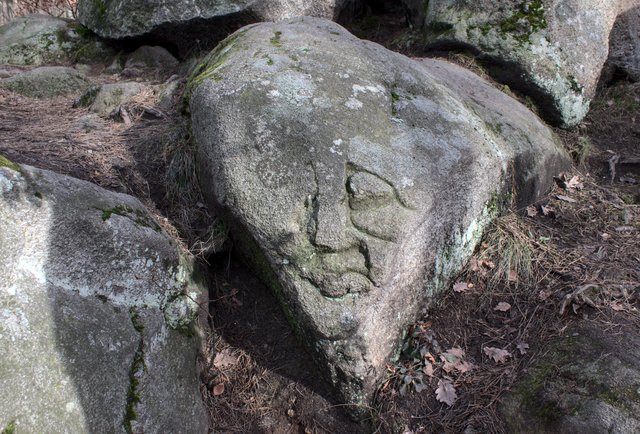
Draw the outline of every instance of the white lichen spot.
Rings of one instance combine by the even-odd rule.
[[[363,107],[363,103],[357,99],[352,97],[346,101],[345,106],[350,109],[355,110],[357,110]]]
[[[312,100],[312,104],[316,107],[319,108],[323,108],[327,109],[332,107],[331,101],[328,98],[324,97],[317,97]]]
[[[72,413],[75,411],[76,407],[76,403],[74,402],[69,402],[65,404],[65,409],[68,413]]]
[[[11,341],[26,339],[29,334],[29,322],[25,314],[22,310],[2,309],[0,312],[0,331],[8,332]]]
[[[406,177],[402,177],[400,183],[400,187],[402,188],[413,187],[414,185],[414,183],[412,179]]]
[[[281,93],[277,90],[272,90],[268,92],[268,95],[273,98],[277,98],[281,97]]]
[[[350,78],[350,75],[346,73],[336,73],[337,76],[342,79],[346,79]]]

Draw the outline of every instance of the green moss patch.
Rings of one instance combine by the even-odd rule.
[[[102,212],[101,217],[103,221],[109,220],[113,214],[119,215],[128,218],[136,223],[137,225],[150,228],[157,232],[161,231],[160,226],[154,221],[143,211],[138,209],[134,209],[125,205],[118,205],[114,207],[107,209],[95,208]]]
[[[19,166],[8,159],[1,154],[0,155],[0,167],[5,167],[15,171],[20,171],[20,167]]]
[[[16,430],[16,425],[15,421],[11,421],[2,431],[1,434],[14,434]]]
[[[271,44],[275,46],[276,47],[282,47],[281,38],[282,32],[278,31],[276,31],[275,33],[274,31],[274,35],[270,40]]]

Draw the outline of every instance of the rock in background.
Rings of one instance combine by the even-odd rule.
[[[28,97],[39,98],[46,98],[69,94],[82,92],[91,86],[91,82],[79,71],[73,68],[57,66],[43,66],[29,71],[23,72],[4,79],[0,79],[0,88],[9,90]]]
[[[210,47],[243,25],[260,21],[275,21],[305,15],[316,16],[333,19],[352,16],[360,7],[362,0],[321,0],[317,1],[261,0],[192,0],[177,2],[167,2],[163,0],[79,0],[78,5],[79,21],[100,36],[109,39],[139,38],[172,48],[179,52],[181,56]]]
[[[498,80],[505,82],[531,96],[538,105],[542,113],[549,122],[565,127],[576,126],[585,116],[595,92],[602,68],[608,56],[609,35],[618,14],[638,4],[637,0],[617,0],[610,2],[595,0],[575,0],[567,1],[545,0],[510,0],[497,2],[490,0],[433,0],[424,2],[424,9],[420,12],[425,14],[424,29],[431,48],[469,48],[490,64],[490,71]]]
[[[0,28],[0,64],[27,65],[35,65],[68,64],[76,62],[103,62],[114,54],[110,47],[99,41],[86,30],[76,23],[71,21],[46,15],[31,15],[17,18]]]
[[[246,27],[225,40],[196,69],[189,83],[192,129],[199,157],[201,186],[211,206],[225,211],[244,254],[280,298],[286,313],[346,402],[360,405],[370,397],[407,324],[415,320],[417,313],[444,287],[470,255],[489,221],[512,202],[527,203],[546,191],[552,178],[568,161],[551,131],[530,111],[467,70],[438,60],[414,61],[372,43],[358,40],[336,23],[307,17],[274,24],[266,23]]]
[[[510,432],[527,433],[607,433],[624,434],[640,431],[640,339],[636,325],[624,325],[620,331],[604,330],[595,324],[573,325],[547,346],[544,353],[528,370],[528,374],[519,381],[503,401],[503,411]]]
[[[200,341],[195,325],[196,301],[205,288],[193,278],[192,263],[181,254],[177,245],[157,224],[139,201],[129,196],[107,191],[87,182],[26,166],[17,166],[0,156],[0,343],[0,428],[15,426],[19,432],[179,432],[207,433],[208,420],[200,395],[195,363]]]
[[[609,77],[614,76],[620,76],[635,82],[640,81],[640,5],[639,5],[619,15],[611,32],[609,46],[609,57],[605,68]]]

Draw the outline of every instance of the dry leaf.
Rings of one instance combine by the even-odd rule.
[[[476,257],[472,257],[471,260],[471,269],[473,272],[477,272],[478,271],[480,267],[479,266],[478,261]]]
[[[606,240],[610,239],[610,235],[607,233],[602,233],[601,235],[602,239],[606,241]]]
[[[563,201],[570,203],[575,203],[579,202],[577,200],[567,196],[563,195],[556,195],[556,198]]]
[[[438,387],[436,390],[436,398],[439,402],[443,402],[449,406],[453,405],[453,404],[457,398],[456,391],[454,387],[450,381],[444,380],[439,380]]]
[[[456,364],[455,368],[460,372],[463,373],[470,371],[475,368],[475,367],[476,366],[469,362],[465,361],[460,361],[460,362]]]
[[[621,303],[616,301],[611,303],[611,308],[616,311],[621,311],[625,310],[625,305],[624,305]]]
[[[442,368],[445,372],[449,373],[456,370],[462,373],[468,372],[476,366],[470,363],[463,360],[465,356],[465,351],[460,348],[451,348],[441,355],[440,357],[444,364]]]
[[[536,207],[532,205],[533,206],[529,206],[526,208],[527,214],[527,216],[532,217],[534,217],[538,215],[538,212]]]
[[[459,348],[452,348],[443,353],[447,356],[449,356],[457,358],[464,358],[465,354],[464,350],[458,347]]]
[[[468,283],[466,282],[458,282],[454,284],[453,288],[454,292],[463,292],[465,291],[470,287]]]
[[[295,417],[295,411],[292,409],[288,409],[287,411],[287,415],[291,418]]]
[[[526,343],[522,343],[522,342],[517,345],[517,349],[520,351],[521,355],[522,355],[526,354],[528,349],[529,349],[529,345]]]
[[[615,228],[616,232],[634,231],[635,229],[634,227],[630,226],[620,226]]]
[[[541,290],[538,295],[539,299],[542,301],[546,300],[551,294],[549,291]]]
[[[495,312],[496,311],[506,312],[511,309],[511,305],[509,303],[503,302],[499,302],[494,308]]]
[[[225,386],[223,383],[219,383],[221,384],[217,384],[213,389],[213,392],[214,396],[218,396],[223,394],[225,390]]]
[[[512,270],[510,270],[508,274],[508,281],[511,282],[517,282],[518,280],[518,275],[516,271]]]
[[[579,190],[584,188],[584,185],[580,176],[576,175],[571,178],[567,183],[567,188],[570,189],[575,189]]]
[[[430,362],[426,361],[425,362],[425,367],[424,365],[423,371],[427,376],[432,377],[433,377],[434,370],[433,366]]]
[[[226,349],[225,350],[218,352],[215,357],[213,363],[214,367],[218,368],[235,365],[237,362],[237,358],[230,353],[230,350]]]
[[[493,347],[486,347],[482,350],[487,356],[491,358],[497,363],[502,363],[506,362],[507,358],[511,357],[511,355],[508,351],[501,349]]]
[[[543,205],[541,208],[543,215],[546,216],[552,217],[555,216],[555,211],[552,207]]]

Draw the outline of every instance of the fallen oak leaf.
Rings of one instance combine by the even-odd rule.
[[[555,216],[555,211],[553,207],[541,205],[541,210],[544,216],[553,217]]]
[[[483,351],[488,357],[492,359],[497,363],[502,363],[506,362],[509,357],[512,355],[506,350],[494,347],[483,347]]]
[[[467,290],[468,289],[473,288],[474,285],[472,283],[464,282],[457,282],[453,287],[454,292],[463,292]]]
[[[476,366],[469,362],[465,361],[461,361],[455,365],[455,369],[459,371],[461,373],[465,373],[470,371],[475,368],[475,367]]]
[[[213,392],[214,396],[219,396],[223,394],[225,390],[225,386],[223,383],[219,383],[213,388]]]
[[[584,188],[584,185],[580,176],[576,175],[575,175],[568,181],[566,185],[568,189],[573,189],[580,190]]]
[[[453,385],[450,381],[444,380],[439,380],[438,387],[436,390],[436,399],[441,402],[446,404],[451,407],[457,398],[456,391]]]
[[[498,311],[505,312],[509,311],[511,309],[511,305],[509,303],[505,302],[500,302],[494,307],[494,311]]]
[[[521,355],[525,355],[526,354],[528,349],[529,349],[529,345],[526,343],[521,342],[516,346],[519,351],[520,351]]]
[[[529,217],[534,217],[538,215],[538,212],[536,207],[532,205],[533,206],[528,206],[526,209],[528,218]]]
[[[218,368],[235,365],[237,362],[237,358],[231,354],[229,350],[225,348],[225,350],[218,352],[215,357],[213,363],[214,367]]]
[[[427,376],[432,377],[433,377],[434,371],[433,365],[430,362],[426,361],[425,360],[425,365],[423,369],[423,371]]]

